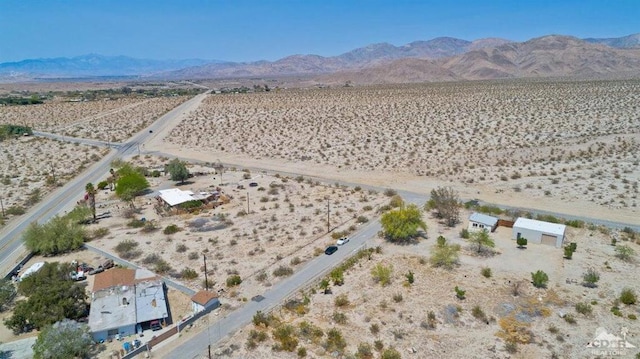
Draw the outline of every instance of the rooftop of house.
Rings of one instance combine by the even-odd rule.
[[[217,294],[213,292],[202,290],[198,292],[190,299],[194,302],[203,306],[204,306],[212,300],[218,298]]]
[[[483,224],[492,227],[497,224],[498,220],[498,218],[487,215],[480,213],[475,212],[470,215],[469,220],[469,221]]]
[[[138,323],[164,318],[168,317],[167,303],[163,283],[159,280],[151,280],[137,283],[135,287],[136,291],[135,301],[136,303],[136,319]]]
[[[515,221],[514,226],[514,232],[518,228],[525,228],[535,230],[540,232],[552,234],[557,235],[565,235],[566,226],[564,224],[560,224],[548,222],[525,218],[520,217]]]
[[[89,318],[89,327],[92,332],[98,332],[111,329],[114,329],[136,324],[136,319],[135,290],[133,286],[119,286],[104,291],[103,295],[93,296]]]
[[[132,269],[124,268],[113,268],[97,274],[96,274],[92,291],[93,293],[113,287],[120,286],[132,286],[135,284],[136,274],[136,270]]]

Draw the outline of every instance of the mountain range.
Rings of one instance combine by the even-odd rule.
[[[22,79],[111,76],[136,76],[152,79],[188,79],[266,77],[301,75],[315,77],[316,81],[329,84],[349,82],[362,84],[465,80],[530,77],[561,77],[640,76],[640,33],[618,38],[595,38],[579,39],[571,36],[551,35],[520,42],[496,38],[489,38],[470,41],[448,37],[441,37],[425,41],[417,41],[399,46],[386,43],[373,44],[350,51],[337,56],[327,57],[316,55],[293,55],[274,61],[261,61],[242,63],[196,59],[178,60],[160,60],[138,59],[122,56],[111,57],[92,54],[70,58],[34,59],[0,64],[0,79],[17,81]]]

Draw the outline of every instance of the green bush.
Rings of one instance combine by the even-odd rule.
[[[487,267],[485,267],[481,269],[481,274],[486,278],[491,278],[492,274],[492,272],[491,268]]]
[[[385,286],[391,283],[391,275],[393,270],[393,266],[389,264],[390,265],[386,266],[381,263],[377,263],[372,269],[371,274],[374,280],[375,281],[383,286]]]
[[[340,294],[335,298],[334,303],[336,307],[345,307],[349,305],[350,303],[347,294]]]
[[[97,189],[99,190],[103,190],[107,188],[109,184],[107,181],[102,181],[97,184]]]
[[[455,294],[456,292],[456,297],[461,300],[464,300],[465,298],[466,291],[462,289],[457,286],[454,288]]]
[[[470,237],[470,233],[468,229],[464,228],[463,228],[460,233],[460,237],[464,239],[469,239]]]
[[[198,277],[198,273],[194,270],[190,268],[186,268],[181,271],[181,277],[187,280],[192,280],[197,278]]]
[[[564,247],[564,258],[568,259],[572,259],[572,256],[574,252],[571,247],[567,245],[567,246]]]
[[[229,287],[233,287],[241,284],[242,282],[242,280],[240,276],[238,275],[233,275],[229,277],[228,277],[226,281],[227,286]]]
[[[575,308],[576,312],[577,312],[584,315],[590,315],[592,312],[592,306],[588,303],[584,302],[580,302],[575,304]]]
[[[178,226],[174,224],[169,224],[171,225],[166,226],[163,231],[164,234],[169,235],[174,234],[180,231],[181,230]]]
[[[625,261],[630,261],[633,257],[635,254],[635,250],[629,246],[625,244],[625,245],[616,246],[615,251],[618,258]]]
[[[127,226],[133,228],[141,228],[145,226],[145,222],[147,221],[143,221],[138,219],[133,219],[127,223]]]
[[[531,273],[533,285],[537,288],[545,288],[549,279],[547,274],[544,272],[540,270],[536,271],[538,272],[532,273]]]
[[[600,277],[598,272],[593,268],[589,268],[586,273],[583,274],[583,285],[587,287],[593,288],[597,286],[597,282],[599,281]]]
[[[173,269],[169,263],[163,259],[159,259],[155,264],[154,268],[155,272],[161,274],[165,274],[171,272]]]
[[[519,248],[523,248],[523,247],[527,246],[528,241],[527,239],[523,237],[519,237],[518,239],[517,237],[517,244]]]
[[[281,265],[273,271],[273,275],[277,277],[289,276],[289,275],[293,274],[293,269],[287,266],[283,265]]]
[[[621,303],[628,305],[632,305],[636,303],[637,299],[635,291],[632,289],[627,287],[623,289],[621,293],[619,298]]]

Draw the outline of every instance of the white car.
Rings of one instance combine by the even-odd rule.
[[[339,246],[343,245],[349,242],[349,238],[347,237],[343,237],[339,239],[338,239],[336,243]]]

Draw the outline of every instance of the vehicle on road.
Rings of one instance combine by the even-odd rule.
[[[248,185],[251,187],[257,187],[258,185],[258,183],[256,182],[252,182]]]
[[[338,247],[333,245],[326,248],[325,253],[327,255],[331,255],[337,251],[338,249]]]
[[[338,239],[336,243],[339,246],[343,245],[349,242],[349,237],[343,237],[339,239]]]

